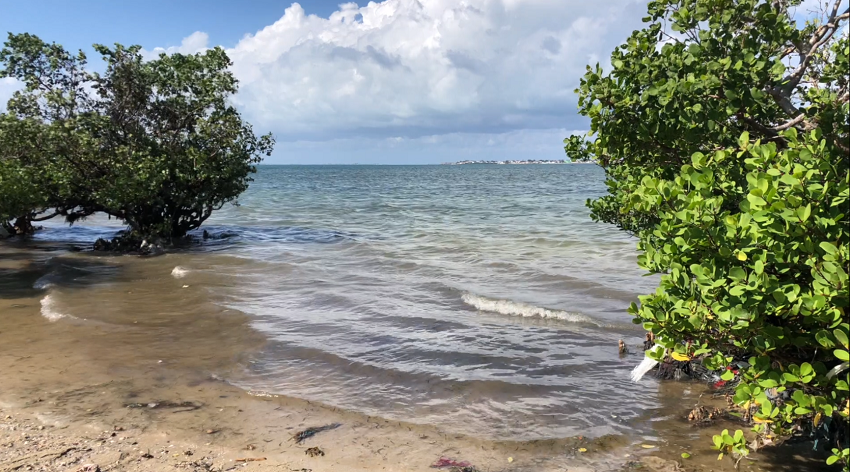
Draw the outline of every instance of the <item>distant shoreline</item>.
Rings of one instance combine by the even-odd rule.
[[[575,162],[567,160],[516,160],[494,161],[480,161],[477,160],[473,161],[469,161],[447,162],[440,165],[552,165],[575,164],[588,164],[594,162]]]
[[[543,165],[596,164],[592,161],[584,162],[557,161],[547,162],[520,162],[498,161],[476,161],[472,162],[462,161],[457,162],[435,163],[415,163],[411,164],[399,163],[321,163],[317,164],[293,163],[260,163],[255,165],[258,167],[271,167],[286,166],[303,167],[307,166],[316,167],[337,167],[341,166],[350,167],[357,167],[380,166],[387,167],[400,166],[415,167],[424,166],[469,165]]]

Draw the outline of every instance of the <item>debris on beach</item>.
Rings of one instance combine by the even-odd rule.
[[[168,401],[153,401],[155,402],[141,403],[129,403],[124,406],[128,408],[163,409],[181,409],[175,412],[191,411],[199,409],[204,405],[200,402],[184,401],[180,402]]]
[[[321,432],[322,432],[338,428],[343,425],[340,423],[334,423],[318,427],[311,427],[297,433],[292,436],[292,439],[298,444],[302,443],[305,440]]]
[[[101,470],[98,465],[92,464],[87,464],[76,470],[76,472],[101,472]]]
[[[248,462],[252,462],[263,461],[268,460],[264,457],[261,457],[257,458],[243,458],[235,459],[235,462],[245,463]]]
[[[311,457],[323,456],[325,455],[324,451],[321,448],[313,446],[305,450],[305,454],[310,456]]]
[[[620,339],[618,344],[620,354],[627,354],[630,352],[629,351],[625,343],[622,339]]]
[[[449,472],[480,472],[472,464],[466,461],[460,461],[441,456],[435,463],[429,467],[439,469],[450,468]]]

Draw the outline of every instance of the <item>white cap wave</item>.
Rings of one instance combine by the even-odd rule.
[[[48,273],[37,279],[33,284],[33,288],[37,290],[42,290],[50,288],[54,284],[51,282],[52,274]]]
[[[490,299],[470,293],[466,293],[461,296],[463,302],[479,310],[513,316],[534,317],[563,320],[564,321],[579,323],[590,323],[599,325],[598,322],[587,316],[560,310],[555,310],[539,307],[524,303],[507,300]]]
[[[40,301],[41,307],[40,311],[42,316],[52,322],[54,322],[66,317],[67,315],[63,314],[56,310],[55,304],[55,300],[48,294],[43,297]]]

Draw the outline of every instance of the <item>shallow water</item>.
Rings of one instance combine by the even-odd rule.
[[[38,297],[41,314],[52,322],[109,325],[114,338],[132,349],[132,354],[192,359],[210,326],[220,326],[227,313],[247,315],[264,340],[240,338],[246,355],[232,355],[212,373],[246,389],[295,396],[385,418],[440,425],[446,431],[497,440],[523,441],[578,436],[620,436],[623,442],[689,443],[706,433],[684,430],[679,418],[704,390],[697,384],[662,388],[653,378],[631,383],[628,372],[641,360],[642,329],[632,324],[625,308],[640,295],[653,291],[658,279],[644,276],[636,265],[636,241],[613,227],[590,221],[584,201],[605,194],[603,170],[591,165],[542,166],[263,166],[238,207],[225,207],[204,226],[212,237],[157,258],[139,258],[70,252],[120,228],[113,222],[98,217],[70,229],[53,222],[29,241],[7,244],[0,267],[0,297]],[[638,354],[619,356],[617,340],[624,339]]]
[[[235,286],[221,294],[226,305],[254,316],[255,326],[271,340],[238,383],[253,389],[291,394],[386,417],[443,424],[456,431],[513,440],[622,433],[633,428],[624,424],[657,402],[654,384],[630,384],[627,373],[634,361],[617,356],[617,339],[639,344],[641,334],[623,311],[638,294],[653,288],[653,280],[643,277],[635,264],[635,241],[611,227],[591,222],[583,202],[604,192],[603,173],[596,166],[264,167],[239,207],[220,212],[210,226],[211,233],[233,232],[226,254],[257,262],[232,267],[224,263],[211,270],[232,275]],[[184,280],[191,281],[193,272],[189,263]],[[623,402],[624,394],[636,401]]]

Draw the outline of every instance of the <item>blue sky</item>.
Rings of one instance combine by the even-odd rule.
[[[4,37],[7,32],[29,32],[57,42],[70,49],[88,48],[92,43],[106,43],[138,44],[149,47],[179,44],[183,38],[196,31],[207,32],[212,44],[232,47],[247,33],[253,33],[279,19],[292,2],[271,0],[150,0],[138,1],[102,0],[0,0],[0,29]],[[300,3],[307,13],[328,17],[342,3],[337,0],[301,0]]]
[[[336,1],[288,1],[154,0],[138,2],[108,0],[0,0],[0,32],[30,32],[69,48],[89,50],[91,43],[140,44],[151,57],[162,51],[190,53],[221,45],[227,49],[242,88],[233,101],[258,132],[273,131],[279,143],[268,163],[435,163],[465,159],[563,158],[562,138],[586,128],[587,122],[576,114],[575,89],[587,63],[607,63],[609,52],[639,26],[646,6],[643,0],[608,0],[602,3],[573,0],[395,0],[341,4]],[[4,102],[16,84],[0,80],[0,100]]]

